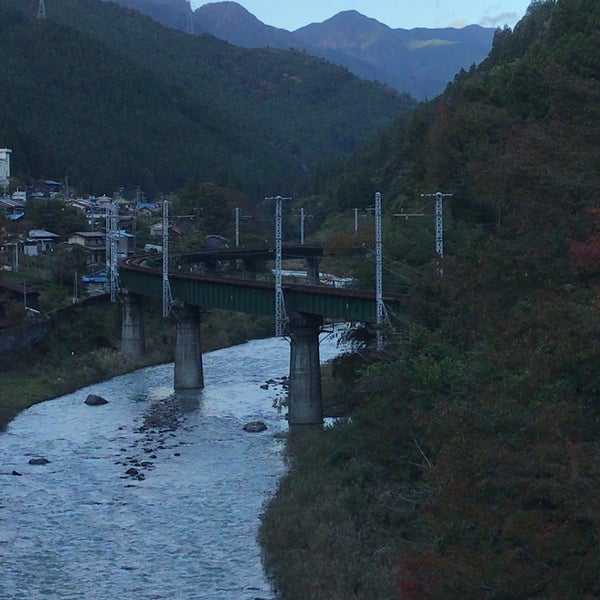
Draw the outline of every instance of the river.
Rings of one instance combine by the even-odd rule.
[[[279,380],[289,372],[289,343],[283,338],[268,338],[204,354],[205,390],[181,393],[173,392],[173,364],[146,368],[35,406],[19,415],[0,436],[0,599],[5,600],[69,599],[76,600],[196,600],[274,600],[274,595],[262,569],[256,537],[264,501],[273,493],[285,468],[282,460],[283,442],[273,435],[288,429],[286,419],[272,405],[284,392]],[[323,362],[338,354],[337,335],[322,335],[320,350]],[[269,428],[264,433],[246,433],[241,429],[247,421],[263,420]],[[89,406],[83,403],[90,392],[104,397],[109,403],[103,406]],[[28,464],[30,459],[43,458],[50,462],[42,465]],[[265,389],[266,380],[277,380]]]

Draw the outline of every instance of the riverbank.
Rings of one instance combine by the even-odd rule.
[[[15,367],[0,374],[2,382],[0,389],[0,430],[5,428],[16,415],[33,405],[77,390],[88,385],[100,382],[145,367],[174,361],[175,337],[175,326],[171,319],[162,319],[156,306],[146,306],[144,315],[146,335],[146,355],[137,359],[123,355],[119,352],[120,329],[120,308],[117,304],[98,307],[83,307],[73,310],[70,320],[56,320],[49,337],[15,361]],[[268,319],[229,314],[225,315],[222,311],[214,311],[203,316],[202,327],[202,345],[205,352],[241,343],[250,339],[271,336],[272,326]]]
[[[393,438],[396,431],[404,427],[399,414],[389,412],[390,407],[384,397],[392,388],[390,379],[377,384],[376,374],[365,385],[356,374],[367,367],[358,354],[334,360],[330,380],[323,386],[324,406],[337,406],[339,415],[352,415],[323,430],[288,436],[285,453],[288,470],[279,482],[277,492],[268,502],[262,515],[259,542],[263,550],[264,567],[279,597],[285,600],[304,600],[308,598],[353,598],[357,600],[398,597],[401,557],[406,555],[406,540],[415,538],[415,531],[419,526],[416,511],[419,500],[409,461],[414,461]],[[407,419],[407,433],[411,430]]]

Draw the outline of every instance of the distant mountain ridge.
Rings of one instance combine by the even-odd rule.
[[[495,30],[474,25],[459,29],[452,28],[436,29],[419,28],[410,30],[392,28],[353,10],[339,13],[326,21],[309,25],[293,33],[305,43],[307,52],[311,48],[317,48],[325,58],[333,62],[340,62],[336,57],[343,55],[346,61],[340,63],[362,78],[376,80],[406,92],[421,100],[437,96],[461,69],[467,70],[474,64],[478,64],[487,57],[491,48]],[[359,70],[352,66],[351,59],[360,61],[367,68]]]
[[[460,29],[451,28],[437,29],[418,28],[412,29],[393,29],[354,10],[344,11],[321,23],[313,23],[292,32],[265,24],[236,2],[231,1],[215,2],[203,5],[191,13],[189,4],[184,0],[116,0],[122,5],[136,9],[171,27],[198,34],[209,34],[235,45],[247,48],[258,48],[297,49],[345,67],[354,74],[364,79],[378,81],[421,100],[432,98],[439,94],[461,69],[467,70],[474,64],[478,64],[486,58],[492,46],[495,29],[473,25]]]

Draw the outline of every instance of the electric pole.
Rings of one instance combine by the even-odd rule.
[[[357,234],[359,228],[358,213],[360,209],[358,208],[353,208],[354,216],[354,234]]]
[[[300,208],[300,244],[303,245],[305,244],[305,220],[308,218],[312,218],[312,215],[307,215],[304,208]]]
[[[275,298],[275,336],[279,337],[283,336],[287,322],[287,318],[285,310],[285,305],[282,287],[282,201],[293,199],[290,197],[283,197],[279,195],[275,197],[266,197],[265,200],[275,200]]]

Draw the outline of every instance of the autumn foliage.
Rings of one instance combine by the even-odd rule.
[[[310,511],[320,511],[325,497],[332,501],[310,549],[292,542],[293,552],[276,546],[288,564],[294,557],[314,563],[317,546],[327,547],[330,533],[355,568],[338,578],[339,564],[321,573],[320,588],[311,594],[294,593],[287,582],[285,598],[486,599],[541,598],[553,600],[600,598],[600,318],[600,155],[597,148],[600,137],[600,4],[595,0],[551,0],[532,3],[524,20],[513,30],[499,31],[491,57],[477,69],[459,74],[446,93],[395,128],[388,138],[364,150],[365,163],[380,166],[368,174],[388,200],[401,194],[418,208],[421,192],[439,189],[454,192],[447,214],[443,278],[426,254],[420,262],[412,253],[410,298],[402,315],[402,336],[390,336],[383,354],[361,352],[364,361],[347,393],[353,419],[327,432],[319,444],[304,449],[292,446],[291,471],[266,517],[267,530],[294,482],[295,501],[303,480],[311,492],[292,520],[297,526]],[[384,253],[398,261],[390,271],[401,271],[400,262],[421,243],[394,221],[384,229]],[[293,541],[280,521],[279,540]]]
[[[568,239],[569,250],[572,268],[576,274],[587,275],[598,274],[600,271],[600,208],[592,207],[588,207],[585,212],[590,218],[591,223],[596,231],[590,234],[582,241]]]

